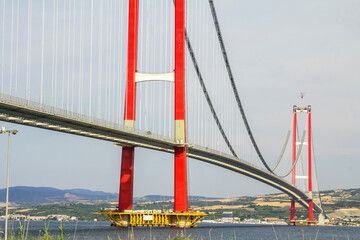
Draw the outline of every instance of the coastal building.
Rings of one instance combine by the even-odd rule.
[[[261,222],[261,220],[257,219],[247,219],[245,222],[245,223],[250,224],[260,224]]]
[[[14,214],[10,214],[8,219],[10,220],[14,220],[19,221],[26,220],[27,218],[27,216],[25,215]],[[4,216],[0,216],[0,220],[5,220],[6,218],[5,214]]]
[[[224,222],[233,222],[233,213],[231,212],[223,212],[222,218],[221,221]]]
[[[31,216],[28,218],[32,221],[43,221],[48,219],[48,216]]]

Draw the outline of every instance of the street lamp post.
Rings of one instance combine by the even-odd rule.
[[[0,131],[0,134],[4,133],[8,133],[8,146],[7,163],[7,174],[6,199],[6,208],[5,225],[5,238],[3,239],[7,240],[7,236],[8,214],[8,206],[9,188],[9,170],[10,152],[10,136],[11,134],[15,135],[18,131],[19,130],[6,130],[6,129],[3,125]]]

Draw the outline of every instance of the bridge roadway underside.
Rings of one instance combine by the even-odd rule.
[[[170,153],[174,153],[174,147],[179,146],[173,139],[155,135],[148,132],[127,128],[121,125],[73,113],[21,99],[3,95],[0,95],[0,120],[40,128],[62,132],[109,141],[122,146],[136,146]],[[191,158],[222,167],[250,177],[274,187],[285,193],[297,201],[306,208],[308,208],[308,198],[307,194],[283,179],[247,162],[230,155],[208,149],[203,147],[191,145],[187,145],[187,156]],[[314,212],[321,213],[320,207],[314,203]]]

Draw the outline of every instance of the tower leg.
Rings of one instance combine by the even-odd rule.
[[[187,175],[186,154],[186,148],[184,147],[178,147],[176,148],[175,149],[175,175],[174,190],[175,188],[174,195],[174,212],[178,212],[187,211],[188,204],[187,203]]]
[[[186,144],[185,127],[185,95],[184,72],[184,26],[185,7],[184,0],[175,0],[175,141],[182,144]],[[174,211],[176,212],[187,211],[187,177],[186,154],[186,149],[185,145],[180,147],[175,147],[175,160],[174,168],[175,166],[174,193]]]
[[[124,125],[129,128],[134,128],[135,115],[136,103],[135,105],[136,95],[136,91],[135,76],[137,65],[137,43],[138,21],[138,0],[129,0],[129,10],[128,33],[128,38],[127,81],[126,94],[125,98],[124,119]],[[134,158],[134,147],[123,147],[122,152],[121,175],[120,180],[119,203],[118,209],[121,210],[128,209],[132,209],[133,199],[133,186]]]
[[[292,160],[292,164],[294,164],[296,160],[296,143],[297,119],[296,106],[294,106],[293,111],[293,145]],[[295,220],[295,200],[291,200],[291,207],[290,220],[293,221]],[[295,165],[292,171],[292,184],[295,185],[296,181],[295,183],[296,177],[295,179],[296,173],[296,168]]]
[[[309,221],[313,221],[313,208],[312,191],[312,172],[311,147],[312,142],[311,141],[311,109],[309,105],[308,114],[308,177],[309,183],[308,181],[309,187]]]
[[[118,209],[121,210],[127,210],[132,209],[133,205],[133,187],[134,159],[134,147],[123,147],[122,152],[121,172],[120,187],[119,200],[119,204]]]
[[[314,221],[313,214],[313,200],[311,200],[313,199],[309,200],[309,221]]]
[[[294,221],[295,219],[295,200],[291,200],[291,210],[290,221]]]

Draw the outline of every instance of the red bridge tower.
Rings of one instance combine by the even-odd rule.
[[[293,167],[292,174],[292,183],[295,187],[296,182],[296,178],[308,178],[308,187],[309,195],[308,199],[309,207],[308,209],[309,215],[308,221],[299,221],[295,220],[295,199],[291,199],[291,208],[290,221],[288,221],[288,225],[316,225],[318,221],[314,221],[313,212],[313,206],[312,183],[312,164],[311,133],[311,106],[303,107],[303,98],[306,93],[301,93],[301,108],[294,105],[293,110],[293,129],[292,162],[293,166],[296,162],[298,157],[297,154],[297,145],[308,145],[308,176],[296,176],[296,166]],[[307,142],[297,142],[297,135],[296,137],[297,129],[297,113],[306,113],[307,115],[308,130]]]
[[[175,93],[175,141],[180,145],[174,149],[175,155],[175,162],[174,201],[174,212],[187,212],[188,208],[187,183],[186,148],[186,140],[185,105],[184,62],[184,41],[185,37],[184,33],[185,29],[184,22],[185,11],[184,4],[184,0],[175,0],[175,69],[174,73]],[[138,11],[139,0],[129,0],[128,54],[127,82],[124,117],[124,125],[129,128],[134,128],[136,102],[136,86],[137,64]],[[134,147],[125,146],[122,150],[121,176],[120,181],[119,203],[118,207],[119,211],[128,210],[132,209],[133,205],[133,189],[134,167]]]

